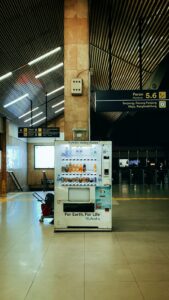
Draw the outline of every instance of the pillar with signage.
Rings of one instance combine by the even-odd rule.
[[[64,118],[65,142],[55,141],[55,194],[54,217],[54,231],[62,231],[99,230],[108,231],[112,230],[112,187],[111,183],[112,177],[111,173],[112,155],[112,149],[111,142],[90,142],[90,128],[89,124],[90,120],[89,93],[89,37],[88,0],[64,0],[64,81],[65,85],[64,92]]]

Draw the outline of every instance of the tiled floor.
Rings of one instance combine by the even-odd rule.
[[[132,187],[127,191],[127,187],[120,191],[118,187],[113,187],[114,195],[113,218],[113,232],[53,233],[53,225],[49,225],[49,220],[45,220],[44,225],[38,222],[40,214],[40,203],[33,199],[32,193],[9,194],[7,198],[0,198],[0,300],[7,300],[83,300],[138,300],[142,299],[149,300],[169,300],[169,198],[168,189],[162,190],[147,189],[143,190]],[[123,197],[127,201],[120,201]]]

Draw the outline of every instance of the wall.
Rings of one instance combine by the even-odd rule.
[[[3,131],[3,122],[1,116],[0,118],[0,133],[4,132]]]
[[[37,188],[41,187],[41,180],[43,177],[42,169],[35,169],[34,166],[34,146],[37,145],[54,145],[54,139],[52,142],[48,140],[47,140],[43,142],[41,138],[40,142],[37,138],[36,141],[29,143],[28,141],[28,184],[30,188]],[[46,175],[48,179],[53,179],[54,177],[54,169],[46,169]]]
[[[1,160],[2,156],[1,146],[0,149],[0,183],[2,179],[1,172],[1,168],[2,158]],[[0,116],[0,145],[1,143],[1,133],[3,132],[2,119]],[[0,192],[1,194],[1,190]]]
[[[28,139],[28,184],[31,189],[36,189],[42,188],[41,181],[43,174],[42,169],[35,169],[34,166],[34,146],[37,145],[54,145],[54,138],[31,138],[33,139]],[[48,127],[59,127],[60,129],[60,138],[57,138],[57,140],[64,140],[64,119],[63,115],[55,119],[48,123]],[[54,169],[46,169],[46,174],[48,179],[54,179]]]
[[[0,119],[0,135],[3,131],[3,124],[1,116]],[[0,148],[0,150],[0,174],[1,172],[1,159],[2,153]]]
[[[60,116],[58,116],[57,119],[51,120],[53,121],[48,122],[48,127],[59,127],[60,128],[60,132],[62,132],[63,134],[64,130],[64,116],[62,115]]]
[[[19,139],[18,136],[18,127],[14,124],[7,120],[7,144],[6,148],[7,158],[7,170],[9,171],[13,171],[19,182],[23,190],[27,190],[27,140],[25,139]],[[14,185],[11,178],[8,176],[7,189],[8,192],[13,192],[11,191],[17,190]]]
[[[28,190],[28,185],[32,186],[41,185],[42,174],[42,170],[34,170],[34,145],[36,144],[41,145],[54,144],[54,139],[38,139],[18,139],[18,127],[7,119],[7,144],[6,148],[7,158],[7,171],[13,171],[17,178],[23,190]],[[48,127],[59,127],[61,132],[60,137],[61,140],[64,140],[64,116],[62,115],[48,123]],[[8,173],[7,180],[7,192],[17,191],[17,189],[11,178]],[[54,170],[47,170],[46,174],[49,179],[54,179]],[[2,120],[0,116],[0,133],[3,131]],[[1,179],[1,169],[0,171],[0,181]],[[1,150],[0,153],[1,156]]]

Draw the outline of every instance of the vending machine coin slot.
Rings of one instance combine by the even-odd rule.
[[[104,175],[109,175],[109,169],[104,169]]]

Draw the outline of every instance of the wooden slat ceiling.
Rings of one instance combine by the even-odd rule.
[[[92,84],[94,89],[109,89],[109,49],[111,52],[111,73],[112,71],[111,86],[112,89],[140,89],[139,53],[139,20],[142,19],[142,61],[143,75],[142,73],[143,86],[159,64],[167,54],[169,49],[169,17],[169,2],[165,0],[100,0],[94,1],[90,0],[90,65],[93,69]],[[111,39],[109,39],[109,30],[111,30]]]
[[[0,76],[12,71],[14,75],[0,82],[0,108],[1,112],[16,121],[18,121],[18,117],[30,109],[30,101],[25,99],[5,109],[4,110],[3,105],[21,96],[26,93],[29,93],[29,99],[32,100],[33,107],[39,106],[39,108],[34,114],[42,111],[44,113],[33,120],[35,121],[45,116],[46,111],[45,100],[45,93],[48,93],[64,85],[63,71],[63,67],[37,80],[34,76],[54,66],[63,61],[63,0],[25,0],[21,1],[17,0],[0,1]],[[48,120],[55,118],[57,116],[55,113],[56,109],[50,107],[64,98],[64,90],[48,97]],[[30,67],[28,62],[58,47],[62,47],[60,51]],[[20,119],[19,124],[29,126],[31,123],[23,123],[24,119]]]
[[[39,105],[39,111],[43,111],[43,117],[45,114],[45,92],[49,92],[64,84],[63,67],[47,75],[40,79],[35,79],[35,75],[63,61],[63,0],[9,0],[0,2],[0,76],[1,76],[12,70],[13,76],[3,81],[0,81],[0,112],[18,122],[18,117],[30,109],[30,101],[25,99],[5,109],[2,106],[25,93],[29,93],[29,97],[33,103],[33,107]],[[145,84],[158,65],[168,53],[168,29],[169,25],[168,18],[169,9],[167,0],[89,0],[90,36],[90,65],[93,69],[92,84],[92,89],[107,89],[111,86],[112,89],[139,89],[139,59],[138,24],[139,18],[142,18],[142,33],[143,85]],[[55,110],[50,106],[64,99],[63,90],[56,94],[48,97],[48,121],[56,117]],[[28,62],[59,46],[62,47],[61,51],[32,66],[28,66]],[[120,115],[115,113],[114,119],[117,119]],[[109,29],[111,29],[111,39],[109,39]],[[111,82],[109,79],[109,73],[112,73]],[[111,54],[111,65],[109,59],[109,54]],[[109,28],[109,19],[111,19],[111,25]],[[19,125],[25,125],[22,120]]]

